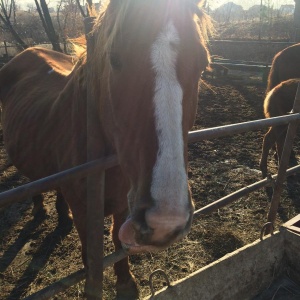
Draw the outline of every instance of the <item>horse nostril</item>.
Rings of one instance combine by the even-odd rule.
[[[148,235],[153,233],[153,229],[147,226],[141,226],[139,231],[140,233],[140,234],[144,235]]]
[[[139,223],[135,221],[133,221],[133,225],[135,232],[136,239],[138,243],[145,244],[150,240],[152,235],[153,235],[154,230],[145,223],[147,222],[143,221],[142,223]]]
[[[151,242],[156,243],[167,243],[172,240],[176,240],[180,237],[185,235],[185,233],[189,227],[191,218],[189,212],[180,212],[182,213],[175,212],[167,215],[163,212],[155,210],[149,210],[146,214],[146,222],[149,228],[151,228]]]

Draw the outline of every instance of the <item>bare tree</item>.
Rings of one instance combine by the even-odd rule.
[[[29,47],[28,46],[22,39],[14,28],[12,22],[16,23],[16,18],[15,14],[16,6],[15,0],[0,0],[0,20],[6,30],[10,30],[9,31],[15,40],[16,40],[18,48],[22,50]]]
[[[89,15],[90,13],[94,8],[93,0],[86,0],[87,4],[87,7],[88,9],[87,10]]]
[[[40,0],[39,4],[38,0],[34,0],[37,8],[37,10],[48,38],[52,45],[53,50],[60,52],[63,52],[60,46],[59,40],[59,36],[56,32],[54,28],[52,20],[50,15],[48,6],[45,0]]]
[[[65,16],[61,17],[61,12],[64,0],[61,0],[57,8],[57,21],[60,33],[62,37],[64,46],[64,52],[67,52],[65,40],[66,40],[66,28],[67,24],[68,12],[63,15]],[[62,19],[64,20],[61,20]]]
[[[87,17],[87,15],[84,11],[81,4],[80,5],[80,0],[76,0],[77,5],[79,8],[80,12],[83,18],[84,16],[84,18]]]
[[[57,9],[57,21],[60,34],[65,46],[66,45],[65,41],[69,38],[74,38],[79,36],[83,34],[83,22],[82,13],[78,5],[78,0],[60,0]],[[64,48],[65,53],[67,48]]]

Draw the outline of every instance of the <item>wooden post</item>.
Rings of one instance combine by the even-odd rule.
[[[104,217],[104,190],[105,172],[103,171],[88,175],[87,180],[87,217],[86,221],[87,239],[87,266],[85,292],[88,300],[98,300],[102,299],[103,271],[103,239]],[[90,161],[96,158],[98,154],[95,149],[95,139],[98,138],[94,136],[95,120],[95,115],[94,106],[92,105],[94,96],[92,90],[89,86],[93,81],[91,71],[91,61],[90,59],[92,50],[94,46],[94,42],[93,38],[90,34],[93,26],[94,18],[90,17],[87,17],[84,22],[87,41],[87,60],[86,64],[87,88],[87,161]]]
[[[7,44],[5,40],[4,42],[5,54],[5,58],[8,58],[8,53]]]
[[[300,42],[300,0],[294,0],[295,2],[294,20],[294,31],[295,29],[294,38],[294,42]]]
[[[280,199],[281,194],[283,189],[283,183],[286,178],[286,171],[288,167],[293,141],[297,130],[298,122],[293,123],[289,124],[288,129],[286,136],[282,155],[281,156],[280,162],[278,170],[278,174],[275,185],[272,197],[271,204],[269,211],[267,221],[274,224],[276,219],[276,215],[278,210]],[[293,113],[298,113],[300,110],[300,83],[298,86],[295,98],[293,109]],[[267,227],[265,233],[265,234],[269,234],[271,229],[270,227]]]

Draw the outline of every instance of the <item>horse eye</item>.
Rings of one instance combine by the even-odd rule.
[[[110,63],[112,68],[116,70],[120,70],[122,69],[122,65],[121,61],[119,57],[116,53],[111,53],[110,56]]]

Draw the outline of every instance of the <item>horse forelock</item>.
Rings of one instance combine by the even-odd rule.
[[[106,1],[102,4],[100,13],[95,19],[93,30],[90,34],[93,36],[94,42],[94,54],[92,59],[94,60],[95,64],[91,64],[98,69],[102,64],[106,54],[110,53],[115,38],[118,32],[122,29],[122,25],[127,14],[131,6],[135,4],[137,0],[122,0],[110,7],[110,1]],[[194,0],[185,0],[186,5],[190,6],[191,11],[195,15],[194,19],[200,40],[203,46],[207,49],[206,45],[209,35],[213,34],[214,28],[211,18],[201,8],[202,4],[201,2],[198,6]],[[74,62],[85,63],[86,59],[86,41],[84,36],[74,39],[69,40],[73,45]],[[209,54],[207,50],[208,57],[208,61],[210,61]],[[167,2],[171,0],[163,0]]]
[[[96,19],[92,33],[94,40],[94,54],[93,58],[100,66],[105,56],[105,55],[110,53],[114,41],[119,31],[122,32],[122,26],[125,18],[133,5],[135,5],[138,0],[124,0],[122,1],[106,1],[102,6],[100,13]],[[209,35],[213,34],[214,28],[211,18],[205,13],[201,7],[196,4],[194,0],[185,0],[187,7],[188,5],[194,15],[194,19],[201,43],[206,47],[207,40]],[[172,3],[173,0],[161,0],[161,2],[168,2]],[[117,2],[117,4],[112,4],[109,2]],[[144,1],[146,0],[139,0]]]

